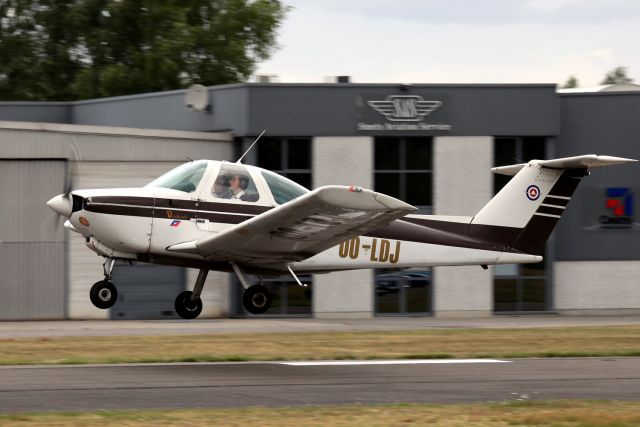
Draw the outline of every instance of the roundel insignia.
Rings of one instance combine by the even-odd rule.
[[[84,217],[80,217],[79,220],[79,222],[83,225],[88,227],[90,224],[88,220]]]
[[[526,195],[529,200],[533,201],[537,200],[540,196],[540,190],[538,186],[534,185],[529,185],[531,186],[528,186],[526,191]]]

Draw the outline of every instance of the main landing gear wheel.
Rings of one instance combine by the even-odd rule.
[[[198,317],[201,312],[203,307],[202,301],[199,296],[194,300],[192,300],[192,291],[184,291],[177,296],[174,305],[176,313],[183,319],[194,319]]]
[[[243,304],[247,311],[253,314],[261,314],[267,311],[271,305],[272,299],[270,291],[264,285],[254,285],[245,290],[242,298]]]
[[[116,287],[110,282],[105,280],[94,283],[90,291],[90,299],[94,306],[101,309],[107,309],[112,307],[115,303],[117,301],[118,295]]]

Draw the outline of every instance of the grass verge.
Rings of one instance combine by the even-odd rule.
[[[259,407],[235,409],[179,410],[145,411],[107,411],[76,413],[8,414],[0,415],[0,423],[3,427],[48,426],[89,426],[93,427],[114,426],[136,427],[141,426],[204,426],[208,425],[239,426],[256,425],[267,426],[388,426],[491,427],[501,426],[578,427],[628,427],[640,425],[640,401],[525,401],[490,404],[462,404],[440,405],[415,404],[327,406],[317,406],[270,408]]]
[[[490,358],[621,356],[640,356],[640,325],[625,326],[497,329],[431,329],[404,331],[384,331],[309,333],[227,334],[163,336],[74,337],[0,339],[0,364],[66,364],[225,361],[363,359],[418,358]]]

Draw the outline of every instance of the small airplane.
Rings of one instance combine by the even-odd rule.
[[[632,162],[637,160],[601,155],[584,155],[549,160],[533,160],[525,163],[493,168],[492,172],[514,176],[475,216],[416,215],[417,208],[393,197],[356,186],[324,186],[311,191],[280,175],[258,167],[224,161],[204,160],[189,161],[162,175],[142,188],[81,190],[67,191],[49,200],[47,205],[66,220],[65,227],[83,236],[89,249],[106,258],[103,265],[104,279],[94,284],[90,292],[90,300],[97,308],[108,309],[117,302],[117,290],[110,277],[115,260],[137,261],[200,269],[193,291],[180,292],[175,301],[175,312],[184,319],[195,319],[202,310],[201,293],[209,270],[234,272],[244,288],[242,303],[249,313],[262,314],[272,305],[270,291],[261,284],[250,285],[246,275],[277,276],[288,273],[302,286],[297,274],[322,273],[340,270],[470,265],[479,265],[486,269],[489,264],[538,263],[546,241],[564,212],[576,188],[589,169]]]

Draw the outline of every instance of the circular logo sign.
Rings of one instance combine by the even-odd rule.
[[[90,224],[88,220],[84,217],[80,217],[79,220],[79,222],[83,225],[88,227]]]
[[[526,195],[529,200],[533,201],[537,200],[540,196],[540,190],[538,186],[534,185],[529,185],[531,186],[528,186],[526,191]]]

